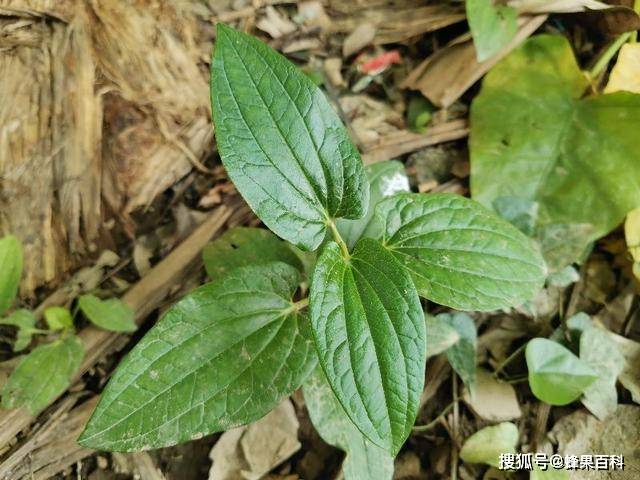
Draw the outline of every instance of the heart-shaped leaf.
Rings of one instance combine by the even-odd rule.
[[[4,313],[12,304],[17,294],[21,276],[23,260],[22,249],[20,242],[16,237],[8,235],[0,239],[0,314]]]
[[[350,258],[344,258],[337,244],[333,242],[327,244],[320,257],[313,275],[310,294],[311,321],[320,363],[335,394],[349,417],[362,433],[375,444],[395,455],[409,435],[416,416],[423,385],[426,354],[426,337],[424,317],[417,293],[409,275],[380,243],[372,239],[362,239],[357,244]]]
[[[302,263],[293,251],[291,247],[266,229],[260,228],[237,227],[228,230],[221,236],[206,246],[203,250],[203,262],[210,278],[215,279],[220,278],[230,270],[242,266],[263,264],[278,261],[288,264],[302,271],[303,269]]]
[[[70,379],[78,369],[84,356],[84,349],[81,341],[74,334],[67,334],[64,338],[37,347],[27,355],[22,358],[4,386],[2,393],[2,408],[14,408],[25,407],[33,414],[38,413],[48,405],[69,386]]]
[[[318,366],[313,374],[309,377],[303,386],[303,392],[305,401],[312,423],[322,438],[328,443],[345,451],[346,455],[342,468],[345,480],[357,480],[366,479],[389,480],[393,477],[394,465],[393,457],[386,451],[370,442],[354,425],[349,419],[331,389],[322,370]]]
[[[472,104],[470,145],[471,161],[471,186],[473,198],[488,206],[499,197],[515,196],[538,202],[540,206],[539,224],[590,224],[594,227],[577,251],[583,251],[589,242],[609,232],[621,222],[628,211],[640,205],[640,153],[636,135],[640,128],[640,95],[625,92],[583,97],[590,83],[579,69],[568,41],[562,36],[539,35],[530,39],[502,61],[485,77],[481,91]],[[569,257],[568,262],[577,260]]]
[[[461,449],[460,453],[460,457],[463,461],[471,463],[482,463],[498,467],[500,460],[500,455],[506,453],[515,453],[519,436],[518,429],[513,423],[508,422],[504,422],[497,425],[485,427],[472,435],[466,440]]]
[[[291,266],[280,262],[234,269],[224,279],[200,287],[172,307],[146,335],[121,364],[106,388],[100,402],[79,441],[83,446],[112,451],[130,451],[167,446],[253,421],[264,415],[301,384],[315,366],[316,358],[311,340],[300,335],[303,321],[291,299],[299,281],[299,273]]]
[[[341,219],[337,221],[337,226],[339,231],[348,247],[352,249],[358,241],[363,235],[373,237],[377,236],[373,230],[375,222],[372,222],[376,206],[381,199],[388,197],[400,192],[406,192],[410,191],[409,181],[402,163],[395,161],[388,161],[371,164],[365,168],[370,187],[369,207],[365,216],[356,220]]]
[[[271,48],[254,38],[236,31],[222,24],[218,24],[215,54],[212,65],[212,107],[218,145],[223,162],[230,177],[247,202],[264,223],[279,236],[306,250],[315,250],[325,238],[328,217],[360,218],[366,211],[368,203],[367,181],[359,154],[335,112],[317,86],[291,63]]]
[[[528,369],[529,384],[534,395],[539,399],[552,405],[566,405],[578,399],[587,387],[593,383],[598,377],[597,373],[585,364],[569,350],[557,342],[543,338],[534,338],[527,344],[525,357]]]
[[[496,54],[514,38],[518,29],[517,18],[518,14],[516,10],[510,6],[495,4],[493,0],[466,0],[466,11],[469,25],[473,39],[478,61],[482,62]]]
[[[543,259],[529,239],[515,227],[474,201],[453,194],[399,194],[381,201],[377,208],[376,217],[382,223],[383,243],[411,274],[420,295],[435,302],[461,310],[491,310],[518,305],[533,297],[543,283],[546,274]]]
[[[127,305],[117,299],[102,300],[92,295],[83,295],[78,300],[78,305],[80,309],[89,320],[95,325],[106,330],[120,332],[130,332],[135,331],[137,327],[134,320],[134,311]]]

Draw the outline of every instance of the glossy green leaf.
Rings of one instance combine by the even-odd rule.
[[[623,220],[627,212],[640,205],[640,152],[636,135],[640,128],[640,95],[625,92],[583,97],[589,84],[577,64],[568,41],[562,36],[539,35],[530,39],[494,67],[484,79],[482,90],[472,104],[470,145],[471,163],[471,186],[473,198],[488,206],[499,197],[513,196],[539,202],[539,225],[554,224],[590,224],[593,230],[583,241],[580,251],[591,241],[609,232]],[[577,259],[573,258],[561,265],[560,269]]]
[[[562,345],[554,341],[542,338],[535,338],[528,342],[526,349],[526,361],[528,369],[529,384],[534,395],[539,399],[552,405],[566,405],[578,399],[587,387],[593,383],[598,378],[598,374]]]
[[[103,393],[101,400],[79,441],[83,446],[110,451],[132,451],[167,446],[251,422],[263,416],[300,385],[315,366],[316,358],[311,340],[302,335],[304,320],[291,300],[299,281],[299,273],[291,266],[277,262],[258,266],[241,267],[230,272],[222,279],[200,287],[173,306],[145,336],[120,365]]]
[[[18,352],[25,349],[30,344],[36,323],[36,318],[30,310],[20,309],[13,312],[8,317],[0,319],[0,325],[8,325],[17,327],[17,333],[13,348],[14,352]]]
[[[67,308],[54,306],[55,307],[49,307],[45,309],[44,314],[45,321],[49,329],[54,331],[68,329],[73,329],[73,319],[71,313]]]
[[[366,215],[359,219],[355,220],[339,219],[337,222],[338,229],[349,249],[353,248],[357,242],[363,235],[373,237],[377,236],[373,220],[375,207],[383,198],[388,197],[400,192],[406,192],[410,191],[409,181],[402,163],[395,161],[378,162],[368,166],[365,169],[369,182],[370,188],[370,203]]]
[[[350,258],[345,259],[336,243],[329,242],[322,252],[313,275],[310,294],[311,322],[320,363],[335,394],[351,420],[369,440],[395,455],[409,435],[416,416],[423,387],[426,352],[426,338],[424,317],[419,299],[410,277],[388,251],[375,239],[362,239],[357,244]]]
[[[394,468],[394,459],[388,452],[373,444],[359,431],[349,419],[332,391],[321,368],[317,367],[313,374],[309,377],[303,386],[303,392],[305,401],[312,423],[322,438],[328,443],[347,452],[342,468],[345,480],[392,480]]]
[[[515,453],[519,437],[518,428],[512,423],[508,422],[504,422],[497,425],[485,427],[472,435],[465,441],[460,451],[460,458],[464,461],[470,463],[484,463],[495,467],[499,467],[500,454],[507,453]]]
[[[27,355],[22,358],[9,378],[2,391],[2,408],[14,408],[25,407],[34,415],[46,407],[69,386],[70,380],[79,367],[84,356],[84,351],[82,343],[76,335],[68,334],[64,338],[37,347]]]
[[[435,302],[461,310],[480,310],[485,311],[518,305],[532,298],[542,285],[546,274],[544,262],[530,239],[512,225],[477,203],[464,197],[450,194],[400,194],[380,201],[375,215],[383,226],[383,243],[411,274],[420,295]]]
[[[17,294],[22,272],[23,258],[21,242],[15,237],[10,235],[0,239],[0,314],[4,313],[12,304]]]
[[[625,360],[616,343],[610,336],[610,332],[593,327],[587,328],[580,335],[580,359],[597,373],[598,379],[586,388],[583,393],[582,402],[598,419],[603,420],[615,412],[618,402],[616,383],[618,377],[624,369]]]
[[[260,219],[279,236],[306,250],[315,250],[325,238],[328,217],[359,218],[367,211],[367,181],[359,154],[335,112],[317,86],[303,73],[273,49],[252,37],[218,23],[216,45],[211,74],[212,106],[217,140],[222,160],[232,181]]]
[[[78,305],[80,309],[89,320],[95,325],[106,330],[120,332],[131,332],[137,329],[134,319],[134,312],[128,305],[117,299],[102,300],[92,295],[83,295],[78,300]]]
[[[446,353],[448,361],[467,387],[473,393],[475,387],[476,377],[476,360],[477,338],[477,331],[473,319],[466,314],[458,312],[459,313],[449,313],[439,314],[436,318],[443,323],[448,325],[456,331],[460,335],[460,340],[447,349]]]
[[[427,314],[425,317],[426,326],[427,352],[428,357],[434,356],[446,351],[450,347],[458,342],[461,338],[459,332],[447,322],[443,321],[439,318]]]
[[[213,279],[218,279],[232,269],[249,265],[256,265],[279,261],[290,265],[302,271],[303,267],[300,260],[289,246],[268,230],[260,228],[237,227],[228,230],[221,236],[206,246],[203,251],[203,260],[208,276]]]
[[[518,14],[516,9],[505,5],[497,4],[492,0],[466,0],[466,12],[469,25],[475,46],[477,59],[481,63],[496,54],[510,42],[516,35],[518,28],[517,20]]]

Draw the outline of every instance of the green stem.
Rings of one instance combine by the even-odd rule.
[[[636,43],[637,41],[637,31],[632,31],[629,40],[630,43]],[[638,13],[640,14],[640,0],[636,0],[634,4],[634,10]]]
[[[350,254],[347,246],[339,232],[333,219],[328,219],[327,224],[331,230],[334,241],[339,245],[342,251],[343,255],[345,259],[350,259]]]
[[[424,425],[418,425],[413,427],[413,432],[422,432],[427,431],[434,427],[440,420],[442,418],[454,407],[454,401],[444,408],[438,416],[428,423]]]
[[[518,348],[502,362],[500,363],[494,372],[494,377],[496,377],[497,379],[498,374],[510,363],[526,348],[527,343],[525,343]]]
[[[592,68],[589,72],[589,78],[593,80],[606,68],[610,61],[613,57],[624,44],[631,36],[630,31],[619,36],[607,49],[600,57]]]

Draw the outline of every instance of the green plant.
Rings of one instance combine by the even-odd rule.
[[[212,108],[219,150],[227,172],[244,198],[272,233],[257,229],[236,229],[228,232],[206,249],[204,259],[212,281],[186,296],[169,310],[121,363],[78,442],[87,447],[118,451],[131,451],[167,446],[257,420],[304,383],[312,420],[333,422],[342,432],[327,432],[325,425],[318,426],[328,440],[348,450],[355,471],[371,454],[387,465],[411,432],[423,387],[427,349],[425,320],[420,296],[441,304],[464,310],[493,310],[516,305],[532,298],[546,277],[544,262],[530,240],[512,225],[472,200],[449,194],[411,194],[401,164],[391,162],[365,169],[341,122],[319,89],[291,63],[256,39],[219,24],[212,68]],[[474,350],[475,337],[462,328],[460,334]],[[451,321],[454,330],[463,322]]]
[[[26,309],[15,309],[5,317],[0,317],[0,325],[15,327],[16,333],[13,348],[15,352],[23,351],[31,345],[34,334],[45,337],[49,342],[42,342],[27,354],[22,357],[0,392],[3,408],[16,408],[25,407],[33,414],[38,413],[67,388],[72,377],[78,370],[84,356],[84,349],[81,340],[75,335],[74,316],[68,308],[52,305],[44,310],[44,319],[47,329],[36,328],[37,319],[33,312]],[[103,329],[115,331],[132,331],[136,329],[131,309],[117,299],[103,301],[92,295],[84,295],[78,298],[78,307],[89,321]],[[18,239],[11,235],[0,239],[0,315],[6,314],[15,301],[18,291],[22,269],[22,246]]]

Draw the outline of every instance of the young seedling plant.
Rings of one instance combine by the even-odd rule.
[[[171,307],[117,368],[79,442],[86,447],[114,451],[134,451],[169,446],[258,420],[303,384],[311,419],[330,442],[351,450],[353,463],[344,470],[349,478],[368,478],[362,469],[372,466],[361,458],[365,449],[374,449],[392,460],[409,436],[418,411],[428,349],[425,319],[420,297],[460,310],[494,310],[517,305],[531,298],[541,286],[547,273],[541,255],[518,229],[472,200],[451,194],[410,194],[401,163],[388,162],[364,168],[359,154],[330,104],[316,85],[285,58],[256,39],[219,24],[211,74],[212,109],[219,151],[229,176],[250,207],[271,232],[261,229],[232,229],[208,247],[203,256],[211,280]]]
[[[23,352],[33,343],[33,336],[39,336],[46,339],[21,358],[0,391],[2,408],[12,409],[24,407],[32,414],[37,414],[68,388],[70,381],[79,369],[85,353],[82,342],[75,333],[74,316],[80,310],[86,319],[98,327],[107,330],[121,332],[129,332],[135,330],[134,313],[128,306],[116,299],[103,300],[91,294],[81,295],[77,300],[77,308],[73,314],[68,308],[60,306],[51,306],[44,309],[43,313],[45,328],[37,328],[38,320],[34,312],[24,308],[12,309],[16,299],[22,271],[23,259],[22,245],[16,237],[10,235],[0,238],[0,325],[13,327],[16,331],[13,346],[14,352]]]

